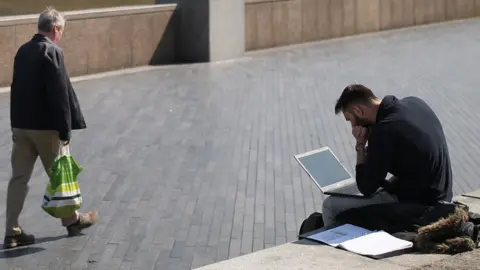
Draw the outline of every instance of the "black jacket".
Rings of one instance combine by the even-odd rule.
[[[14,63],[13,78],[11,86],[11,124],[12,128],[16,128],[38,130],[54,130],[58,131],[60,140],[65,141],[70,139],[70,134],[71,130],[86,128],[85,121],[76,95],[69,78],[65,64],[62,50],[49,39],[42,35],[36,34],[31,40],[20,47],[15,57]]]
[[[447,143],[442,126],[439,119],[430,107],[422,99],[415,97],[407,97],[399,100],[394,96],[386,96],[382,101],[377,114],[377,122],[371,128],[371,132],[368,141],[368,150],[366,162],[356,166],[356,180],[360,191],[366,195],[371,195],[380,187],[397,196],[400,202],[432,205],[439,201],[452,201],[452,171]],[[397,178],[393,183],[385,181],[388,172]]]

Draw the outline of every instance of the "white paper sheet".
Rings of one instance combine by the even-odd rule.
[[[310,239],[316,240],[329,245],[335,247],[348,240],[354,239],[367,234],[372,233],[372,231],[356,226],[350,224],[346,224],[341,226],[328,230],[306,237]]]
[[[346,241],[341,243],[340,247],[344,249],[361,255],[372,256],[377,256],[391,252],[399,250],[403,250],[412,247],[413,243],[397,238],[383,231],[378,231],[365,235],[361,237]]]

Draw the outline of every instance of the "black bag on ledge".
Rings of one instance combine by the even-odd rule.
[[[317,212],[314,212],[306,219],[302,222],[299,232],[299,236],[304,234],[321,228],[324,227],[323,218],[322,214]]]

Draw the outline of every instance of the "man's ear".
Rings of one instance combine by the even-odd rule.
[[[363,116],[363,110],[358,106],[354,106],[353,105],[352,110],[355,114],[357,116]]]

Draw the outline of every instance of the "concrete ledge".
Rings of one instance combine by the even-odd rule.
[[[209,0],[195,0],[193,1],[181,1],[179,5],[180,21],[179,41],[180,40],[177,52],[180,59],[189,62],[212,62],[233,59],[243,57],[245,50],[245,5],[244,0],[227,1]]]
[[[157,5],[135,6],[112,7],[110,8],[86,9],[86,10],[75,11],[61,12],[66,17],[67,21],[81,20],[94,18],[98,18],[141,14],[156,13],[154,12],[174,11],[176,8],[176,4],[168,4],[164,5]],[[38,19],[38,13],[33,15],[11,16],[0,17],[0,26],[7,26],[27,24],[36,24]]]
[[[166,5],[157,5],[107,8],[65,12],[67,22],[64,37],[59,45],[63,49],[67,66],[71,76],[79,76],[141,66],[174,63],[176,59],[176,31],[178,23],[175,3]],[[21,45],[31,39],[37,30],[37,21],[38,15],[30,15],[26,16],[0,17],[0,49],[2,53],[0,57],[0,86],[6,86],[10,84],[12,75],[14,56]]]
[[[245,3],[248,4],[264,3],[271,2],[277,2],[288,1],[292,1],[290,0],[245,0]]]
[[[474,0],[329,0],[247,0],[245,14],[246,27],[245,42],[247,51],[269,48],[359,34],[433,23],[452,20],[462,19],[480,16],[480,0]]]
[[[438,269],[449,270],[468,270],[479,269],[478,259],[480,255],[480,248],[471,252],[464,253],[453,256],[446,259],[442,260],[429,264],[425,265],[421,267],[412,268],[412,270],[426,270],[426,269],[430,270],[435,269],[440,270]]]
[[[309,241],[302,240],[293,243],[289,243],[239,257],[197,269],[205,270],[236,269],[266,270],[275,269],[290,269],[288,270],[301,269],[305,270],[314,269],[394,269],[409,269],[407,267],[384,261],[377,261],[363,257],[344,251],[321,245],[315,244]]]
[[[202,267],[197,269],[202,270],[239,269],[265,270],[276,269],[294,270],[327,269],[407,269],[437,262],[452,257],[447,255],[427,254],[407,254],[387,259],[379,260],[375,260],[338,249],[304,240],[294,242],[281,245],[218,263]]]
[[[419,267],[426,265],[439,265],[439,262],[449,262],[452,258],[458,262],[458,258],[454,256],[434,254],[407,254],[380,260],[376,260],[361,256],[325,245],[321,245],[307,240],[302,240],[289,243],[231,259],[206,266],[196,269],[203,270],[230,269],[249,269],[256,270],[283,269],[287,270],[301,269],[303,270],[316,269],[409,269]],[[466,204],[470,207],[471,211],[476,212],[480,211],[480,199],[478,199],[462,196],[458,196],[453,199]]]
[[[480,190],[478,190],[476,191],[464,194],[461,196],[475,198],[477,199],[480,199]]]

